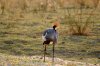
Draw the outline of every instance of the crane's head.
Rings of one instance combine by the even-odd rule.
[[[55,22],[54,21],[53,26],[54,29],[60,25],[60,23],[59,22]]]

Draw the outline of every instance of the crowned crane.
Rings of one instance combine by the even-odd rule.
[[[53,56],[52,60],[54,63],[54,53],[55,45],[57,42],[57,38],[58,34],[56,28],[58,27],[59,23],[60,22],[54,22],[53,27],[48,29],[44,31],[42,36],[43,40],[44,52],[44,61],[45,63],[45,58],[46,50],[46,46],[50,44],[50,42],[53,42]]]

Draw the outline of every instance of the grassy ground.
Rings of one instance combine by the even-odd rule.
[[[32,14],[34,13],[25,14],[25,16],[20,16],[20,17],[16,15],[6,15],[8,14],[2,15],[0,17],[1,17],[0,20],[0,53],[12,55],[21,56],[31,56],[38,55],[42,56],[43,54],[43,48],[41,36],[43,31],[47,28],[52,26],[52,22],[56,20],[58,15],[62,16],[64,13],[61,11],[57,12],[59,13],[41,13],[43,12],[36,13]],[[100,30],[100,24],[99,20],[97,20],[97,23],[95,20],[95,26],[93,32],[94,33],[99,36],[71,36],[66,33],[68,33],[67,29],[68,29],[67,23],[61,22],[61,25],[59,29],[58,28],[59,35],[58,44],[56,45],[55,56],[66,60],[77,61],[86,62],[96,64],[100,63]],[[52,57],[52,45],[49,45],[47,51],[48,51],[47,55],[48,57]],[[96,19],[99,19],[98,16]],[[45,17],[47,18],[42,18]]]
[[[93,65],[98,66],[100,65],[98,64],[92,64],[88,63],[80,62],[73,61],[63,60],[59,58],[55,58],[55,62],[53,64],[52,62],[52,58],[48,57],[46,57],[46,61],[44,64],[43,59],[43,57],[41,56],[16,56],[10,55],[6,54],[8,55],[0,53],[0,66],[54,66],[52,65],[57,66],[95,66]]]

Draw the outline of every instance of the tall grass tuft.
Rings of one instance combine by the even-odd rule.
[[[80,6],[79,7],[75,6],[73,9],[69,8],[71,9],[67,8],[68,17],[69,29],[69,33],[72,35],[86,35],[84,36],[90,35],[91,30],[92,32],[92,26],[93,28],[92,23],[92,19],[91,19],[93,15],[94,17],[94,13],[97,7],[98,7],[99,1],[100,0],[95,0],[98,2],[94,2],[93,0],[94,6],[95,7],[89,8],[83,6],[85,6],[85,2],[83,0],[79,0],[82,2],[76,2],[80,4]],[[73,14],[72,12],[73,10]],[[87,16],[88,16],[88,17],[87,18]]]

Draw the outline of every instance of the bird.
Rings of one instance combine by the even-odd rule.
[[[52,60],[54,63],[54,56],[55,44],[57,44],[58,37],[58,33],[56,29],[60,24],[59,22],[54,22],[52,28],[47,29],[43,32],[42,36],[43,40],[44,52],[44,61],[45,63],[45,58],[46,50],[46,46],[50,44],[51,41],[53,45],[53,56]]]

